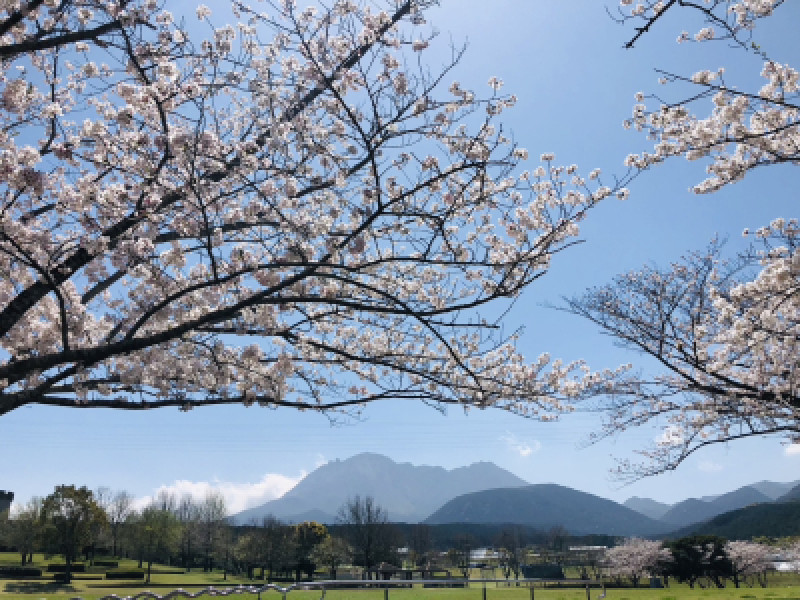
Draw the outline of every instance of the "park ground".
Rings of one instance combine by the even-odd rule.
[[[203,598],[217,598],[222,590],[239,586],[258,586],[264,583],[216,571],[205,573],[199,570],[188,573],[166,565],[153,565],[151,583],[106,580],[100,573],[78,573],[69,585],[55,583],[50,575],[39,578],[13,579],[0,579],[0,599],[57,600],[71,599],[96,600],[113,595],[121,598],[132,597],[148,591],[158,597],[180,588],[193,595],[212,586],[217,591],[199,596]],[[768,587],[744,586],[736,589],[730,581],[724,589],[709,587],[692,589],[683,584],[673,583],[667,588],[648,588],[646,580],[643,587],[635,588],[608,587],[605,591],[608,600],[800,600],[800,574],[770,574]],[[389,600],[484,600],[483,584],[473,583],[466,589],[434,589],[418,587],[389,590]],[[585,600],[588,596],[585,588],[536,585],[533,591],[534,600]],[[489,583],[486,587],[485,600],[531,600],[530,588]],[[385,600],[384,589],[355,590],[347,589],[326,591],[325,600]],[[289,593],[286,600],[319,600],[322,592],[297,590]],[[18,554],[0,553],[0,564],[14,564],[18,559]],[[284,600],[279,591],[266,591],[261,594],[262,600]],[[236,593],[225,597],[246,600],[256,600],[258,594]],[[604,589],[594,584],[589,591],[589,599],[599,599]],[[40,555],[35,555],[35,564],[47,564],[53,562]],[[122,560],[119,567],[137,567],[137,562]],[[480,572],[475,571],[474,578],[480,577]]]

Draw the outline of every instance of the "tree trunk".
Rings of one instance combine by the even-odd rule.
[[[68,550],[65,554],[65,562],[66,562],[64,578],[64,582],[68,584],[71,582],[72,553]]]

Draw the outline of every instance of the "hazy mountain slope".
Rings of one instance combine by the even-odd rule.
[[[652,519],[659,520],[671,509],[672,505],[656,501],[652,499],[634,496],[626,500],[622,505],[631,509]]]
[[[429,524],[458,523],[513,523],[547,529],[561,525],[571,534],[603,534],[629,536],[635,535],[646,536],[663,532],[667,529],[663,524],[610,500],[555,484],[539,484],[524,487],[488,490],[463,495],[448,502],[424,521]]]
[[[721,514],[753,504],[773,502],[771,498],[750,486],[745,486],[718,497],[714,500],[707,502],[693,497],[676,504],[661,517],[661,521],[677,527],[682,527],[694,523],[702,522]]]
[[[800,486],[800,480],[796,480],[791,482],[780,482],[762,481],[749,485],[753,488],[776,501],[780,501],[781,497],[797,486]]]
[[[784,502],[800,500],[800,482],[797,485],[793,487],[780,497],[778,498],[777,502]]]
[[[718,535],[731,540],[745,540],[760,536],[779,537],[800,535],[800,502],[767,503],[754,505],[721,514],[703,523],[697,523],[669,533],[667,537],[676,538],[694,534],[701,534]]]
[[[270,514],[285,520],[297,521],[314,511],[334,516],[346,501],[356,495],[373,496],[378,504],[387,509],[390,520],[400,522],[418,522],[453,497],[470,492],[490,488],[528,485],[525,481],[491,463],[483,462],[451,470],[440,467],[416,466],[406,463],[397,463],[379,454],[363,453],[344,460],[331,461],[312,472],[282,497],[255,508],[248,509],[232,517],[235,523],[248,523]]]

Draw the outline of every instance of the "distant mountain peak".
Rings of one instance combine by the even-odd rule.
[[[364,452],[342,459],[334,459],[312,471],[281,498],[244,511],[232,517],[234,522],[244,524],[261,519],[270,514],[280,519],[294,521],[308,514],[327,514],[329,523],[343,504],[355,495],[370,495],[387,510],[390,520],[400,522],[419,522],[453,497],[466,493],[485,489],[524,486],[527,482],[490,462],[482,461],[471,465],[448,469],[438,466],[414,465],[408,462],[399,463],[384,455],[370,452]]]

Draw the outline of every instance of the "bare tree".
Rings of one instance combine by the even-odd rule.
[[[190,494],[184,494],[178,501],[175,513],[178,520],[181,525],[180,542],[180,553],[183,566],[190,573],[193,562],[194,554],[193,546],[197,539],[198,535],[199,508],[193,498]]]
[[[356,495],[345,503],[339,510],[336,519],[337,525],[342,526],[343,535],[352,548],[354,561],[368,569],[372,568],[381,562],[395,559],[397,534],[389,522],[387,511],[381,506],[377,504],[372,496],[363,497]]]
[[[112,538],[112,556],[118,556],[119,543],[121,530],[127,520],[133,509],[133,498],[127,491],[121,490],[114,494],[110,502],[106,508],[106,512]]]
[[[226,525],[227,511],[224,498],[221,493],[214,491],[209,491],[198,506],[198,529],[200,542],[204,557],[204,572],[212,571],[214,550],[218,542],[222,530]]]

